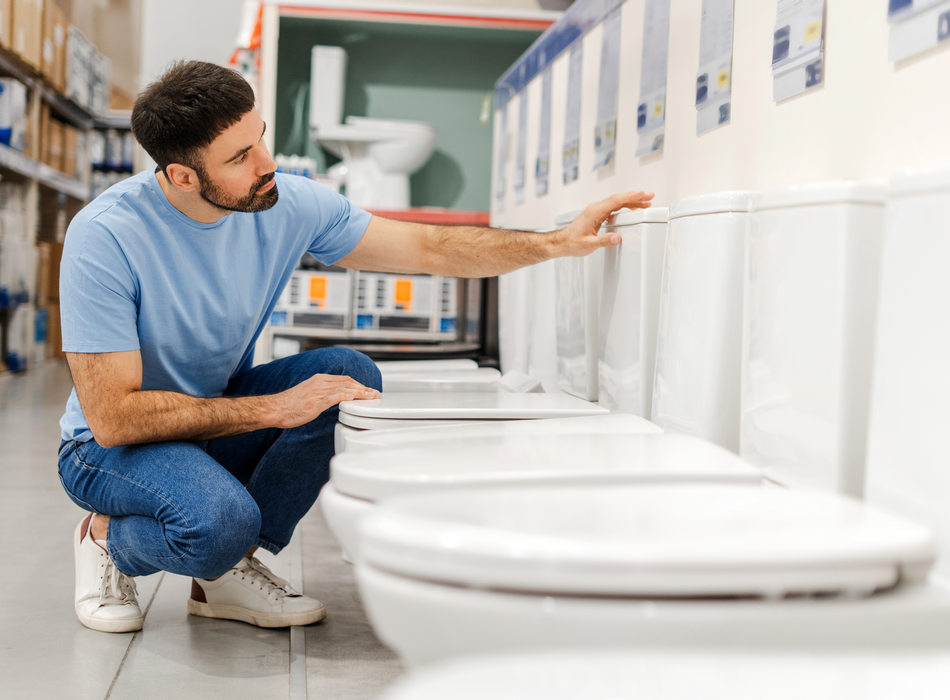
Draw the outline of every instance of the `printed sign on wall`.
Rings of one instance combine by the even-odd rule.
[[[703,134],[729,122],[731,117],[731,97],[734,14],[734,0],[703,0],[701,13],[699,69],[696,82],[697,134]]]
[[[513,187],[515,195],[515,205],[523,204],[526,175],[526,150],[527,128],[527,113],[528,109],[527,90],[523,90],[518,101],[519,115],[517,132],[516,155],[513,179]]]
[[[823,54],[824,0],[777,0],[777,12],[773,35],[772,69],[773,77],[773,100],[778,101],[796,95],[823,83]]]
[[[568,184],[578,179],[579,173],[579,148],[581,109],[582,85],[582,43],[578,42],[572,48],[569,56],[565,132],[562,152],[563,180],[564,184]]]
[[[599,85],[597,123],[595,127],[595,154],[594,171],[600,170],[612,161],[616,146],[620,61],[621,31],[621,10],[619,8],[604,19]]]
[[[889,59],[896,62],[913,56],[928,50],[942,43],[950,40],[950,0],[889,0],[888,11],[888,19],[891,24],[890,37]]]
[[[508,152],[508,130],[507,126],[508,106],[507,104],[500,109],[499,120],[500,124],[497,157],[496,181],[495,192],[496,212],[501,213],[504,211],[504,199],[507,186],[506,177],[506,171]]]
[[[665,134],[665,101],[667,85],[670,13],[670,0],[646,0],[645,9],[640,91],[637,113],[638,146],[635,156],[640,157],[660,150],[664,142]]]
[[[551,131],[552,85],[553,81],[551,67],[542,74],[542,88],[540,117],[539,144],[535,173],[536,183],[536,197],[542,197],[548,193],[548,182],[550,167]]]

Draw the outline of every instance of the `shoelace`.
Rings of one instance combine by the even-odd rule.
[[[122,574],[114,565],[111,558],[106,556],[106,567],[100,592],[100,605],[113,604],[137,604],[137,590],[134,578]]]
[[[274,596],[297,597],[301,595],[293,590],[288,582],[275,574],[265,565],[255,557],[248,557],[248,567],[243,572],[246,576],[250,576],[251,580],[258,583],[262,590],[266,590],[268,597]]]

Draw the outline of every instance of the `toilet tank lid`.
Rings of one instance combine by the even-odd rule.
[[[695,215],[733,212],[740,213],[749,213],[751,200],[755,192],[745,191],[735,191],[694,196],[674,201],[670,207],[669,218],[671,220],[682,217]]]
[[[950,190],[950,163],[945,162],[905,170],[893,178],[890,185],[890,195],[895,197]]]
[[[669,208],[665,207],[649,207],[651,208],[634,210],[624,209],[619,211],[610,218],[605,225],[608,228],[637,225],[644,223],[667,223],[669,216]]]
[[[884,181],[839,180],[805,185],[797,185],[758,194],[752,198],[751,211],[756,211],[812,205],[854,203],[880,205],[886,204],[887,186]]]
[[[556,216],[554,224],[558,228],[570,225],[584,210],[576,210],[570,212],[559,214],[561,215]]]

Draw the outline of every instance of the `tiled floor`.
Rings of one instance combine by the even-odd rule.
[[[303,698],[303,678],[294,679],[290,670],[290,633],[286,630],[265,630],[241,623],[190,617],[185,610],[190,581],[167,573],[137,579],[140,603],[149,607],[144,628],[140,633],[112,635],[90,631],[79,624],[73,610],[73,555],[70,537],[82,513],[63,493],[56,472],[58,422],[72,385],[64,364],[55,363],[19,376],[0,375],[0,529],[5,539],[8,565],[0,589],[0,700],[10,698],[90,700],[169,698]],[[316,507],[298,527],[305,592],[321,599],[328,608],[328,620],[304,629],[306,665],[294,665],[294,674],[305,674],[309,699],[358,700],[374,697],[404,671],[397,658],[376,640],[361,609],[350,566],[344,563]],[[291,578],[293,545],[276,557],[260,556],[278,575]]]

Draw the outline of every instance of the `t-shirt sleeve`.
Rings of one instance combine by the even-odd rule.
[[[67,235],[60,275],[60,295],[63,351],[83,353],[121,352],[140,349],[137,326],[136,284],[127,260],[117,245],[85,245],[78,249],[70,246]]]
[[[318,260],[325,264],[332,265],[348,255],[356,246],[361,239],[372,217],[370,213],[361,209],[342,196],[315,182],[300,178],[312,192],[313,218],[317,223],[307,250]]]

